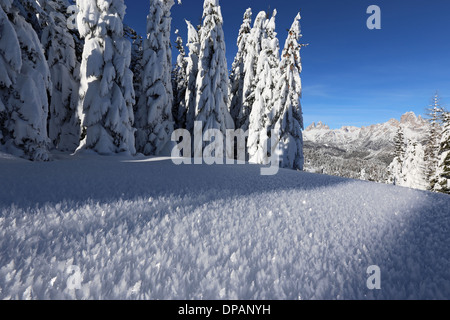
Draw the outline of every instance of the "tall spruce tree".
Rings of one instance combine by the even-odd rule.
[[[133,119],[133,113],[132,109],[134,102],[133,77],[131,70],[129,69],[131,56],[131,43],[124,38],[123,23],[126,8],[122,0],[77,0],[79,11],[77,19],[80,34],[85,40],[80,76],[81,80],[79,103],[78,107],[82,126],[82,140],[78,150],[90,149],[102,154],[122,153],[135,154]]]
[[[394,154],[396,158],[398,158],[400,163],[401,163],[403,158],[404,158],[405,152],[405,140],[404,136],[403,127],[401,126],[398,127],[397,133],[394,139]]]
[[[450,194],[450,112],[443,112],[443,127],[444,127],[440,143],[438,163],[437,176],[437,186],[436,190],[440,192]]]
[[[297,42],[302,36],[300,26],[300,21],[301,17],[299,13],[296,17],[289,31],[282,54],[279,77],[277,88],[277,101],[274,108],[274,130],[279,136],[279,141],[277,145],[271,146],[272,152],[279,152],[280,156],[280,166],[284,168],[290,168],[296,170],[303,170],[304,161],[303,150],[303,140],[302,129],[304,129],[302,108],[300,102],[302,88],[300,74],[302,70],[300,51],[302,45]]]
[[[189,52],[187,59],[186,72],[186,82],[185,103],[184,103],[186,110],[186,129],[193,133],[194,127],[196,104],[197,89],[196,84],[198,72],[199,63],[200,45],[200,41],[198,33],[195,27],[188,21],[186,21],[187,26],[188,30],[188,38],[187,45]]]
[[[262,50],[262,42],[265,32],[265,26],[267,19],[267,13],[261,10],[256,17],[252,28],[246,40],[247,41],[246,48],[246,53],[244,59],[244,77],[242,87],[243,92],[242,95],[242,102],[240,108],[238,108],[239,113],[235,109],[235,124],[236,128],[247,131],[249,127],[249,119],[252,107],[255,101],[255,92],[257,84],[258,75],[257,74],[258,59]]]
[[[124,24],[124,29],[125,37],[132,43],[131,52],[130,70],[132,71],[133,75],[133,84],[136,97],[140,97],[142,93],[141,86],[142,82],[139,80],[142,78],[143,68],[142,64],[143,52],[143,38],[135,30],[128,26]],[[137,102],[132,109],[136,112]]]
[[[403,165],[405,158],[406,147],[406,143],[402,126],[400,125],[397,131],[396,135],[394,139],[394,158],[388,168],[388,174],[389,176],[388,181],[397,185],[402,185],[402,173]]]
[[[172,114],[173,94],[171,79],[172,59],[170,39],[171,29],[171,8],[175,4],[173,0],[150,0],[150,12],[147,19],[147,37],[144,41],[143,50],[143,59],[142,94],[139,100],[136,115],[136,143],[137,151],[147,155],[160,155],[168,152],[168,148],[171,142],[171,135],[174,129],[174,123]]]
[[[427,134],[425,150],[424,155],[424,160],[426,164],[425,169],[425,174],[426,178],[429,183],[429,190],[435,191],[438,186],[436,185],[438,178],[436,174],[438,163],[439,145],[441,140],[442,130],[441,126],[442,108],[440,101],[439,95],[436,93],[433,98],[432,103],[427,109],[427,113],[429,124],[429,129]]]
[[[239,127],[238,117],[244,102],[244,94],[245,62],[247,54],[247,48],[248,38],[251,32],[252,12],[251,8],[248,8],[244,14],[243,21],[238,34],[237,44],[238,50],[233,62],[230,77],[231,92],[230,93],[231,98],[230,113],[235,123],[236,127]]]
[[[49,0],[43,3],[43,8],[47,14],[45,25],[43,29],[41,39],[46,55],[48,64],[50,69],[52,85],[52,94],[50,99],[48,124],[49,134],[53,147],[61,151],[65,151],[74,152],[78,146],[80,141],[80,125],[77,111],[80,69],[80,65],[76,56],[76,48],[75,41],[67,26],[67,19],[64,13],[67,12],[68,2],[60,0],[56,1]]]
[[[254,163],[267,164],[268,160],[269,133],[272,122],[271,116],[274,107],[275,99],[274,93],[276,89],[279,69],[279,43],[275,29],[275,21],[277,12],[275,9],[271,18],[266,20],[264,27],[264,35],[262,39],[262,50],[259,56],[257,66],[257,82],[254,95],[255,97],[250,116],[248,145],[249,161]]]
[[[176,47],[179,53],[177,57],[176,64],[174,69],[172,78],[174,95],[173,106],[172,112],[175,124],[175,129],[186,128],[186,115],[187,111],[185,98],[186,94],[187,86],[187,68],[188,60],[187,62],[186,52],[184,47],[182,38],[178,35],[176,41]],[[178,29],[176,33],[178,33]]]
[[[225,40],[223,30],[223,20],[218,0],[204,0],[203,24],[200,35],[200,46],[199,67],[196,84],[197,95],[196,96],[196,105],[195,120],[202,122],[202,129],[203,133],[210,129],[219,129],[225,137],[227,129],[234,129],[234,123],[229,112],[229,81],[227,63],[225,51]],[[194,150],[194,154],[199,154],[202,150]],[[203,146],[197,146],[197,148],[206,146],[204,142]]]
[[[33,12],[29,12],[19,1],[1,0],[0,5],[0,144],[4,144],[8,152],[34,161],[49,160],[48,146],[49,142],[47,130],[48,104],[48,97],[51,93],[50,74],[43,50],[38,36],[31,24],[26,21],[26,17],[31,19]]]

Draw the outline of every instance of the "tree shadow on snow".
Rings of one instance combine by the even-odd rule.
[[[78,158],[46,163],[16,162],[0,163],[2,174],[2,184],[0,184],[0,206],[9,206],[14,205],[19,208],[27,208],[66,201],[71,202],[83,202],[90,200],[102,203],[118,200],[133,200],[139,198],[167,196],[203,196],[204,200],[210,201],[232,197],[237,197],[282,190],[309,190],[348,182],[352,180],[342,178],[283,169],[273,176],[261,176],[260,171],[261,166],[248,164],[242,165],[175,165],[169,158],[139,160],[97,156],[89,158]]]
[[[409,299],[418,300],[450,300],[450,206],[450,197],[414,190],[407,191],[418,194],[416,200],[405,204],[398,212],[393,212],[382,217],[383,223],[378,226],[375,222],[371,230],[364,230],[367,236],[355,244],[354,250],[349,252],[348,256],[353,274],[348,279],[339,294],[341,298],[350,299],[401,300]],[[375,273],[367,273],[367,268],[374,265],[380,269],[379,278],[380,289],[369,289],[367,281],[373,284],[377,281]],[[406,188],[393,188],[393,198],[399,201],[405,201],[401,197],[405,195]],[[335,297],[324,294],[325,299],[334,299]]]

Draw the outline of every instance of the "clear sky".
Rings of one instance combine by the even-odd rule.
[[[277,30],[281,48],[283,48],[287,32],[298,11],[301,10],[303,38],[301,42],[310,44],[301,53],[303,65],[302,79],[303,87],[302,107],[306,126],[313,122],[321,121],[336,129],[344,125],[363,126],[387,121],[392,118],[399,118],[404,112],[413,111],[417,114],[423,114],[434,93],[438,90],[444,104],[450,109],[450,0],[249,0],[221,0],[229,69],[237,50],[236,39],[245,8],[252,8],[254,18],[260,10],[277,9]],[[186,26],[184,19],[190,20],[194,25],[198,24],[202,14],[203,0],[183,0],[183,4],[173,6],[172,34],[175,41],[174,31],[178,29],[185,42],[186,36]],[[144,35],[149,0],[124,0],[128,8],[125,22]],[[369,30],[365,24],[369,16],[366,12],[369,5],[378,5],[381,9],[381,30]]]

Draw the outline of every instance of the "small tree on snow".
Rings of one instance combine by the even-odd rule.
[[[406,150],[405,151],[405,157],[402,171],[404,178],[406,182],[406,187],[415,188],[423,190],[427,190],[427,182],[423,173],[425,165],[424,160],[424,147],[420,143],[413,141],[408,141]]]
[[[133,76],[130,70],[131,43],[123,37],[123,20],[126,8],[122,0],[77,0],[79,11],[77,19],[80,35],[85,38],[85,43],[80,75],[81,83],[78,109],[83,130],[81,143],[79,149],[91,149],[101,154],[119,153],[123,152],[131,154],[135,153],[134,141],[133,116],[132,108],[134,103]]]
[[[203,123],[203,134],[210,129],[216,129],[221,131],[225,137],[227,129],[234,129],[234,124],[229,112],[229,93],[228,89],[229,83],[227,64],[225,53],[225,41],[222,27],[223,21],[221,11],[218,0],[205,0],[204,4],[203,23],[200,35],[200,46],[199,67],[196,84],[197,91],[195,120]],[[194,150],[194,154],[198,154],[201,150]]]
[[[277,87],[277,94],[273,120],[274,124],[273,128],[280,136],[278,145],[271,146],[272,152],[280,152],[280,166],[297,170],[303,170],[304,159],[303,152],[303,142],[302,129],[304,128],[302,110],[300,102],[301,94],[302,90],[300,74],[302,69],[300,54],[301,45],[297,42],[301,38],[300,23],[300,12],[296,17],[290,29],[282,55],[282,59],[280,65],[279,81]]]
[[[171,135],[174,129],[174,125],[172,113],[173,95],[171,79],[172,60],[170,39],[171,21],[171,9],[174,4],[174,0],[150,0],[150,12],[147,19],[147,39],[144,40],[143,57],[142,94],[139,100],[136,115],[136,141],[137,151],[147,155],[157,155],[161,154],[171,140]]]
[[[27,15],[23,8],[18,8],[15,1],[3,0],[0,4],[0,143],[5,144],[8,151],[14,154],[33,160],[49,160],[48,147],[49,141],[47,131],[48,102],[47,98],[51,91],[50,82],[50,74],[38,36],[31,26],[20,13]]]

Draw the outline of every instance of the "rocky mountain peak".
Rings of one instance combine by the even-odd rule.
[[[319,130],[323,129],[324,130],[330,130],[330,127],[328,125],[324,124],[320,121],[317,124],[314,122],[304,130],[306,131]]]
[[[416,129],[421,128],[427,124],[427,121],[420,116],[416,116],[414,112],[408,112],[401,116],[400,122],[401,124],[409,127],[413,129]]]
[[[412,112],[408,112],[403,115],[400,120],[392,119],[384,123],[371,125],[364,127],[353,127],[345,126],[340,129],[330,130],[328,126],[324,125],[320,122],[311,124],[304,133],[304,140],[322,145],[329,145],[346,150],[362,150],[366,151],[373,150],[378,151],[382,150],[391,151],[393,145],[392,141],[397,133],[399,127],[402,127],[407,138],[415,140],[420,139],[423,133],[428,128],[428,123],[421,116],[417,116]]]
[[[406,123],[412,124],[417,122],[417,118],[414,112],[408,112],[401,116],[400,123],[403,124],[408,124]]]

